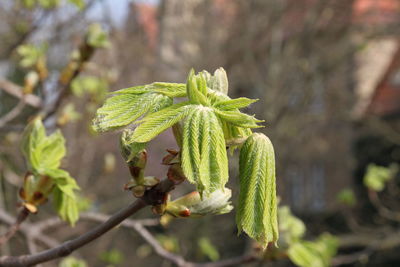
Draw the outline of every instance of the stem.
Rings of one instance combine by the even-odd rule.
[[[27,218],[30,213],[29,210],[24,207],[18,215],[16,220],[15,222],[4,235],[0,237],[0,247],[5,244],[8,240],[12,238],[19,229],[22,222]]]
[[[112,216],[106,221],[96,227],[90,231],[74,239],[65,242],[59,246],[36,254],[31,255],[15,256],[6,256],[0,258],[0,266],[30,266],[55,259],[61,257],[67,256],[75,250],[87,244],[101,236],[122,222],[122,221],[146,206],[147,206],[146,202],[142,199],[138,199],[127,207],[124,208]]]

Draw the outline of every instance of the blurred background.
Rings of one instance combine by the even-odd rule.
[[[129,179],[129,172],[119,152],[117,132],[97,136],[89,129],[94,112],[103,102],[107,92],[155,81],[185,82],[189,69],[213,71],[221,66],[228,72],[230,96],[256,98],[260,100],[246,111],[266,121],[265,128],[259,129],[271,138],[276,150],[278,191],[281,205],[287,205],[295,215],[303,220],[307,229],[306,238],[311,240],[326,231],[339,239],[338,253],[332,264],[336,266],[400,266],[400,179],[395,166],[400,160],[400,0],[163,0],[141,1],[115,0],[0,0],[0,209],[15,215],[18,199],[17,193],[26,169],[19,148],[20,135],[29,118],[41,110],[48,111],[49,116],[45,124],[50,132],[59,126],[67,139],[68,155],[63,164],[82,188],[82,201],[87,210],[111,214],[132,201],[132,196],[122,188]],[[237,236],[233,212],[226,215],[174,221],[167,227],[155,226],[151,230],[165,247],[194,261],[216,260],[241,255],[252,243],[243,235]],[[89,266],[173,266],[168,262],[155,255],[151,248],[132,230],[117,228],[73,255],[86,261]],[[68,65],[76,63],[74,55],[88,32],[101,32],[98,47],[77,77],[73,77],[62,92],[61,80]],[[148,174],[163,178],[166,170],[160,163],[166,148],[177,148],[171,132],[165,132],[149,146]],[[78,235],[95,224],[83,221],[73,228],[57,227],[50,232],[51,236],[61,241]],[[12,242],[1,248],[1,255],[28,253],[23,235],[18,235]],[[233,205],[238,195],[237,155],[231,159],[229,188],[233,191]],[[53,216],[50,204],[46,204],[37,215],[29,219],[34,222]],[[294,266],[287,258],[258,264],[253,266]],[[174,191],[174,197],[194,189],[187,184]],[[137,215],[144,218],[154,217],[149,210]],[[57,261],[42,266],[57,266]],[[47,247],[37,244],[38,251]],[[0,225],[0,232],[7,228]]]

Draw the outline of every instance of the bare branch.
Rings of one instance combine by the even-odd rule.
[[[31,106],[36,108],[40,108],[42,106],[42,102],[40,98],[37,96],[32,94],[28,94],[24,95],[21,87],[15,84],[10,81],[0,78],[0,89],[17,98],[20,99],[24,98],[25,103]]]
[[[22,222],[27,218],[30,213],[29,210],[24,207],[20,212],[18,215],[16,220],[14,224],[12,224],[8,231],[2,236],[0,236],[0,247],[5,244],[8,240],[12,238],[19,229]]]
[[[124,208],[112,216],[105,222],[99,225],[93,229],[86,233],[74,239],[65,242],[59,246],[44,251],[36,254],[31,255],[15,256],[5,256],[0,258],[0,266],[31,266],[40,263],[48,261],[61,257],[67,256],[75,250],[87,244],[101,236],[116,226],[124,220],[141,209],[148,205],[146,202],[140,199],[135,201],[135,202]]]

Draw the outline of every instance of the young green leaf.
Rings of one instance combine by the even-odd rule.
[[[191,104],[200,104],[205,106],[209,106],[210,104],[206,96],[207,94],[207,87],[205,78],[200,74],[199,75],[195,75],[194,70],[192,69],[189,74],[187,79],[187,83],[186,87],[187,91],[187,95]]]
[[[277,208],[275,173],[275,161],[274,150],[271,141],[264,135],[260,133],[253,133],[246,141],[243,145],[240,152],[239,166],[240,180],[240,190],[238,208],[236,219],[239,232],[244,231],[252,238],[261,243],[262,247],[266,247],[269,242],[277,243],[278,237]]]
[[[185,97],[186,95],[186,84],[178,83],[155,82],[151,84],[139,86],[132,87],[123,89],[113,92],[113,94],[139,94],[151,92],[155,93],[159,93],[169,97],[175,98],[176,97]]]
[[[36,207],[46,201],[49,194],[53,192],[54,196],[55,206],[61,218],[67,220],[73,225],[78,218],[79,214],[76,207],[75,192],[79,187],[74,179],[70,176],[68,172],[59,168],[61,160],[65,155],[65,140],[60,131],[57,131],[50,136],[46,136],[45,129],[40,119],[36,118],[26,127],[22,140],[22,151],[28,162],[31,174],[26,176],[24,180],[24,185],[20,192],[21,197],[24,201],[24,205],[30,205],[32,210],[36,210]]]
[[[150,141],[151,140],[162,132],[171,127],[176,123],[183,119],[187,114],[191,106],[186,102],[175,104],[159,111],[146,116],[143,120],[139,121],[139,126],[135,130],[132,137],[132,141],[141,143]]]
[[[139,94],[131,93],[119,93],[109,98],[108,98],[103,106],[97,110],[96,119],[95,117],[93,127],[96,131],[101,132],[111,130],[129,125],[141,116],[153,110],[162,108],[172,104],[172,99],[164,95],[152,93]]]
[[[254,117],[243,113],[238,110],[223,111],[216,108],[215,107],[215,112],[221,120],[225,121],[231,124],[239,127],[248,128],[258,128],[263,127],[258,125],[256,124],[264,121],[260,120],[259,120],[255,118]]]
[[[240,98],[225,100],[217,102],[213,105],[216,108],[226,111],[236,110],[237,109],[244,108],[257,101],[259,100],[257,99],[251,99],[243,97],[240,97]]]
[[[207,82],[207,87],[215,91],[221,92],[222,94],[227,95],[228,91],[228,80],[227,75],[224,69],[222,67],[218,69],[217,69],[212,76],[206,71],[201,72],[201,73],[205,78]]]
[[[195,184],[200,192],[210,193],[218,189],[223,189],[228,179],[228,163],[226,151],[226,146],[222,128],[218,119],[215,115],[212,109],[199,106],[192,110],[185,123],[184,128],[182,152],[182,167],[185,174],[190,182]]]
[[[69,222],[72,226],[74,226],[79,217],[79,212],[77,203],[76,198],[71,197],[70,195],[66,194],[58,187],[56,187],[53,192],[53,199],[55,208],[62,219]]]
[[[21,148],[23,153],[27,160],[31,170],[35,171],[40,173],[42,169],[55,169],[59,167],[61,160],[65,155],[65,140],[60,131],[58,130],[50,136],[46,136],[45,129],[40,119],[38,118],[30,123],[25,130],[23,135]]]

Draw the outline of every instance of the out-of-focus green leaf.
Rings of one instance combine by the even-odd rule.
[[[84,0],[69,0],[67,1],[74,5],[78,8],[82,10],[85,6],[86,4]]]
[[[297,242],[293,244],[289,247],[288,253],[289,259],[297,265],[303,267],[329,267],[332,258],[336,253],[338,245],[338,239],[328,234],[323,234],[315,241],[303,241]]]
[[[91,46],[97,48],[106,48],[110,46],[110,43],[108,39],[108,34],[103,30],[101,25],[97,23],[94,23],[89,26],[86,38],[87,38],[87,43]]]
[[[337,201],[342,204],[344,204],[348,206],[353,206],[355,205],[357,201],[354,192],[350,188],[346,188],[342,190],[337,194]]]
[[[60,0],[37,0],[39,4],[40,5],[44,8],[47,9],[51,9],[56,7],[59,6],[60,2]]]
[[[208,238],[204,237],[203,237],[198,240],[198,245],[201,252],[203,254],[208,257],[211,261],[215,261],[219,259],[220,257],[218,250],[211,242]]]
[[[95,76],[80,76],[72,80],[71,86],[71,90],[74,95],[78,97],[81,97],[85,95],[85,94],[89,94],[94,101],[98,102],[103,101],[109,89],[109,86],[106,80]]]
[[[385,186],[385,183],[390,180],[395,176],[398,171],[398,165],[393,164],[389,167],[386,167],[378,166],[374,164],[369,164],[366,173],[364,177],[364,185],[370,189],[378,192],[383,190]]]
[[[109,251],[102,252],[100,255],[100,258],[103,262],[114,265],[122,264],[124,261],[124,255],[118,250],[114,248]]]
[[[279,229],[281,237],[279,240],[288,244],[299,241],[304,235],[306,230],[305,224],[299,219],[292,214],[289,207],[287,206],[281,206],[283,207],[279,207],[278,211],[279,225]]]
[[[58,266],[59,267],[88,267],[88,266],[84,260],[79,259],[70,256],[63,259]]]
[[[17,48],[17,52],[18,54],[21,58],[20,62],[20,66],[24,67],[25,68],[29,68],[33,66],[43,57],[44,57],[47,50],[47,44],[38,45],[28,44],[24,44],[26,45],[21,45]]]
[[[65,105],[60,115],[57,119],[57,123],[59,126],[63,126],[67,124],[67,123],[71,123],[76,121],[80,119],[81,118],[81,114],[78,112],[77,112],[73,103],[69,103]]]
[[[246,141],[241,148],[239,162],[240,190],[238,208],[236,216],[237,225],[239,232],[244,231],[252,238],[259,242],[265,248],[269,242],[277,242],[279,234],[278,232],[277,211],[276,186],[275,169],[275,161],[274,150],[271,142],[265,135],[258,133],[253,133]]]
[[[176,237],[159,234],[160,235],[156,235],[156,238],[163,248],[170,252],[174,252],[176,253],[180,251],[180,249],[178,241]]]

